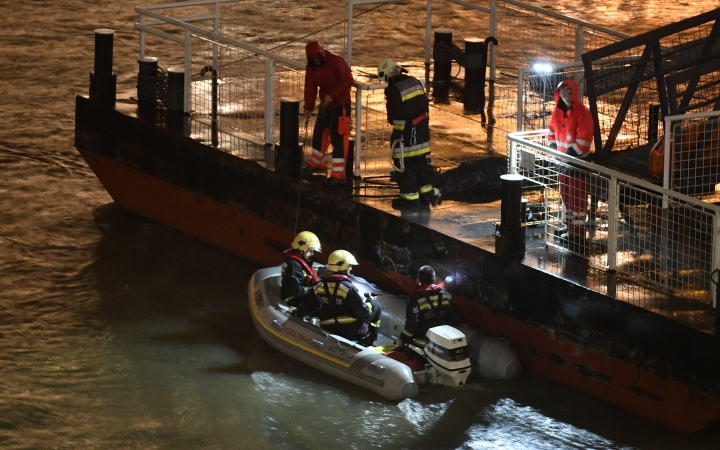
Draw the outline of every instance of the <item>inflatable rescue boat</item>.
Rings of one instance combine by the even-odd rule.
[[[477,331],[462,327],[439,326],[428,331],[428,344],[422,353],[427,365],[415,372],[406,364],[379,351],[377,347],[364,347],[326,331],[319,326],[317,318],[307,317],[303,319],[292,316],[280,296],[281,266],[259,269],[249,281],[248,301],[254,325],[264,340],[278,351],[332,375],[379,394],[387,399],[394,400],[415,397],[419,391],[419,384],[429,383],[462,386],[471,371],[486,379],[510,379],[518,377],[522,369],[516,356],[506,341],[489,337]],[[403,330],[407,300],[386,293],[364,279],[351,275],[351,279],[361,295],[371,295],[381,304],[383,309],[377,345],[390,344]]]

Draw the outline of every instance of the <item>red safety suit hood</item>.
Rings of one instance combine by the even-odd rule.
[[[575,81],[571,79],[567,79],[560,82],[555,90],[554,94],[554,98],[557,105],[562,101],[560,97],[559,91],[562,86],[569,86],[574,100],[573,103],[573,107],[577,106],[579,102],[579,89],[578,85]]]
[[[416,291],[421,292],[438,292],[442,291],[442,287],[439,286],[433,283],[429,283],[431,284],[421,284],[416,290]]]
[[[326,52],[324,48],[320,44],[318,41],[311,41],[306,46],[306,56],[309,61],[314,57],[320,57],[323,61],[326,60]]]

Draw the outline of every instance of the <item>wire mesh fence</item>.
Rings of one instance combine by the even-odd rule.
[[[706,114],[696,114],[685,116],[674,116],[670,118],[670,141],[671,154],[669,160],[669,185],[671,189],[691,195],[703,195],[707,201],[717,202],[717,186],[720,182],[720,111]],[[658,148],[654,155],[659,160],[664,160],[664,140],[662,146]],[[661,172],[664,176],[664,167]]]
[[[578,82],[581,97],[585,90],[584,77],[584,69],[581,63],[575,63],[556,66],[540,65],[519,70],[518,75],[520,80],[518,89],[520,102],[517,109],[518,119],[517,131],[544,129],[548,127],[550,116],[555,106],[554,92],[559,83],[567,79],[572,79]]]
[[[255,0],[236,0],[221,5],[220,12],[218,34],[236,39],[252,46],[304,64],[306,60],[305,51],[305,43],[315,40],[320,41],[327,50],[344,56],[347,48],[347,5],[343,2],[318,2],[303,0],[266,0],[259,2]]]
[[[509,135],[511,171],[524,177],[523,193],[529,214],[528,225],[544,226],[548,246],[585,257],[592,266],[605,270],[612,270],[635,281],[653,284],[678,296],[708,302],[712,300],[714,292],[711,276],[718,263],[714,245],[718,238],[715,228],[720,207],[640,181],[597,165],[570,158],[546,148],[546,135],[541,132],[522,132]]]
[[[388,143],[392,129],[388,126],[383,88],[374,88],[370,85],[364,85],[360,89],[362,102],[361,117],[361,127],[356,133],[356,142],[361,142],[362,151],[360,155],[360,164],[359,168],[364,177],[375,177],[388,174],[392,169],[392,165]]]
[[[191,106],[193,119],[202,122],[194,128],[199,132],[208,129],[210,136],[201,138],[239,155],[261,144],[258,139],[273,142],[278,137],[277,106],[280,96],[302,97],[301,76],[276,63],[271,74],[267,70],[265,58],[253,48],[299,63],[295,70],[305,64],[304,45],[311,40],[319,40],[328,51],[345,56],[348,49],[348,4],[344,2],[317,2],[302,0],[257,2],[249,0],[223,1],[189,1],[185,6],[157,7],[169,18],[197,26],[212,33],[203,35],[190,29],[191,42],[170,52],[147,43],[147,47],[175,65],[180,65],[188,52],[191,59]],[[510,1],[496,2],[497,16],[488,16],[492,1],[483,0],[473,4],[445,0],[433,2],[433,26],[444,26],[446,20],[459,12],[468,16],[468,20],[452,22],[455,35],[462,39],[487,36],[494,27],[500,40],[516,41],[518,31],[527,45],[501,48],[497,53],[497,77],[486,88],[489,123],[483,123],[478,115],[462,108],[462,83],[465,68],[456,64],[454,77],[460,84],[450,102],[433,106],[476,128],[485,130],[487,147],[503,149],[507,132],[517,130],[518,110],[517,67],[527,67],[534,61],[566,62],[576,59],[579,49],[603,44],[619,37],[575,20]],[[363,176],[389,169],[391,164],[384,154],[389,145],[389,130],[384,118],[384,107],[379,90],[373,87],[376,61],[353,58],[358,90],[363,90],[362,101],[367,103],[353,108],[365,115],[357,121],[356,140]],[[359,55],[394,55],[419,79],[430,80],[433,76],[421,45],[399,47],[393,43],[375,39],[357,33],[353,43]],[[386,4],[355,5],[355,28],[364,29],[378,15],[399,13],[404,5],[390,2]],[[158,20],[147,23],[167,34],[159,39],[172,35],[181,40],[184,31],[176,25]],[[268,105],[263,96],[268,85],[267,76],[272,76],[275,89],[272,111],[263,111]],[[414,30],[422,29],[424,16],[413,14],[418,26]],[[423,42],[421,31],[414,42]],[[235,47],[223,37],[239,43]],[[239,141],[246,138],[252,145]],[[269,126],[270,115],[275,122]]]
[[[600,153],[607,156],[611,152],[633,149],[653,144],[664,131],[658,121],[659,115],[679,114],[693,112],[709,111],[717,108],[720,91],[720,72],[714,64],[708,63],[720,53],[720,35],[715,24],[715,17],[701,15],[687,20],[675,26],[668,26],[616,45],[583,54],[588,78],[588,88],[591,92],[591,109],[595,109],[600,128]],[[660,114],[652,110],[659,107]],[[717,16],[717,12],[707,14]]]
[[[493,79],[486,87],[487,91],[489,124],[484,128],[493,135],[488,144],[497,149],[503,149],[508,132],[518,131],[542,122],[541,108],[534,108],[535,104],[541,106],[549,101],[538,101],[538,89],[526,89],[525,92],[533,92],[537,95],[526,97],[518,97],[518,79],[521,69],[532,67],[537,61],[555,66],[564,65],[579,60],[582,52],[605,46],[628,36],[516,1],[498,1],[482,0],[471,3],[445,0],[433,2],[433,27],[449,26],[442,19],[449,15],[442,12],[448,8],[465,17],[473,15],[483,20],[452,20],[453,39],[458,42],[468,38],[491,36],[493,28],[499,44],[495,50],[495,74],[489,73],[488,80]],[[464,68],[453,66],[453,73],[459,87],[450,91],[455,100],[462,103],[462,84],[465,74]],[[544,94],[552,100],[552,92],[557,84],[548,74],[536,74],[534,88],[540,87],[542,81],[549,81]],[[466,113],[467,118],[479,121],[479,117]],[[435,104],[439,108],[452,108],[449,104]],[[517,101],[529,102],[525,110]],[[494,4],[496,15],[490,15]],[[519,42],[523,45],[507,45]],[[533,116],[540,121],[530,120]]]

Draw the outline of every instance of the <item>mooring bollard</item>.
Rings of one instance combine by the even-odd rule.
[[[168,111],[179,112],[184,112],[185,86],[185,71],[183,67],[171,67],[167,69],[167,84],[164,102]]]
[[[167,69],[167,82],[164,103],[167,110],[166,117],[168,128],[187,137],[191,134],[190,125],[190,118],[189,114],[185,112],[185,69],[182,67],[171,67]]]
[[[520,259],[524,256],[526,248],[525,238],[526,239],[524,216],[522,196],[522,183],[523,177],[515,174],[501,175],[501,221],[496,223],[495,240],[495,248],[496,254],[511,258]]]
[[[113,59],[113,44],[114,30],[108,29],[95,29],[95,43],[94,70],[90,75],[90,83],[89,100],[93,103],[114,108],[116,100],[116,74],[112,71]]]
[[[452,39],[453,29],[447,28],[440,28],[435,30],[434,35],[433,53],[434,69],[434,78],[432,84],[433,91],[432,93],[434,101],[439,102],[447,102],[449,97],[449,88],[451,80],[451,73],[453,56],[452,43]]]
[[[478,38],[465,38],[465,82],[463,90],[463,100],[464,110],[470,112],[481,112],[484,108],[485,70],[483,63],[484,45],[482,40]]]
[[[155,106],[158,101],[162,78],[159,73],[158,64],[158,58],[146,56],[138,60],[139,67],[136,86],[137,90],[137,96],[139,104],[151,105]]]
[[[275,170],[279,173],[299,177],[301,173],[303,152],[302,151],[302,145],[299,141],[299,106],[300,100],[295,98],[280,98],[280,142],[275,147]]]

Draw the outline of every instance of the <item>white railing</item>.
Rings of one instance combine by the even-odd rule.
[[[626,39],[631,36],[617,31],[514,0],[490,0],[471,2],[460,0],[435,0],[435,3],[447,2],[459,5],[471,10],[484,13],[489,15],[489,35],[497,38],[502,42],[504,32],[516,33],[521,31],[508,25],[503,29],[503,16],[507,11],[516,10],[532,15],[535,22],[552,21],[560,24],[569,31],[566,39],[558,40],[555,36],[551,36],[552,42],[546,40],[548,33],[545,29],[542,34],[538,33],[527,41],[540,48],[549,48],[556,47],[563,42],[572,42],[572,52],[575,58],[561,60],[544,57],[545,62],[567,63],[572,60],[581,62],[581,56],[587,47],[585,35],[603,36],[607,39],[618,40]],[[431,51],[432,10],[433,0],[427,0],[425,59],[427,68],[431,62]],[[490,49],[488,65],[491,80],[496,79],[496,49],[493,45]],[[537,54],[536,57],[543,59],[544,54]],[[524,61],[525,65],[533,61]]]
[[[524,176],[524,196],[545,229],[544,237],[548,246],[585,257],[591,265],[613,271],[660,286],[679,295],[710,302],[716,307],[716,288],[711,275],[720,268],[720,253],[717,248],[720,243],[720,206],[703,201],[580,159],[569,157],[546,146],[547,130],[509,133],[508,138],[509,172]],[[555,230],[562,230],[564,224],[563,203],[560,193],[568,173],[585,181],[588,218],[582,229],[586,239],[582,245],[573,245]]]
[[[264,58],[264,74],[260,75],[264,80],[261,93],[264,98],[261,106],[263,111],[257,115],[263,117],[263,137],[249,130],[241,133],[246,140],[255,141],[254,136],[263,139],[266,144],[273,143],[278,126],[275,113],[279,99],[275,89],[279,83],[276,66],[281,66],[283,71],[298,72],[296,84],[302,83],[300,72],[305,70],[305,64],[218,33],[221,16],[220,5],[224,3],[235,3],[237,0],[197,0],[187,2],[135,7],[140,16],[139,22],[134,27],[140,31],[140,59],[146,57],[146,33],[183,45],[184,67],[185,79],[184,100],[184,111],[190,113],[207,112],[211,107],[204,108],[199,104],[211,102],[208,97],[222,95],[217,92],[202,92],[203,83],[193,83],[193,66],[204,66],[204,64],[193,63],[194,58],[201,61],[199,54],[205,55],[209,52],[203,47],[196,50],[193,46],[193,39],[200,39],[199,43],[205,45],[210,42],[212,55],[209,64],[217,75],[221,67],[219,47],[240,49],[255,57]],[[354,86],[355,94],[355,126],[356,134],[355,175],[359,177],[363,161],[366,168],[372,165],[368,153],[381,153],[377,148],[377,134],[385,141],[383,128],[387,128],[385,118],[380,125],[375,118],[369,118],[367,112],[372,108],[363,104],[363,93],[381,91],[385,84],[367,84],[356,82]],[[201,6],[212,7],[212,12],[198,15],[175,18],[162,14],[157,10]],[[379,0],[348,0],[350,11],[354,5],[379,3]],[[215,99],[215,110],[218,103],[248,103],[238,99]],[[207,30],[192,23],[212,22],[212,30]],[[302,97],[302,90],[296,86],[293,91],[295,97]],[[387,161],[374,169],[381,170],[391,166]],[[172,33],[167,30],[168,25],[180,32]],[[349,44],[347,53],[349,59],[352,51]],[[377,104],[371,107],[377,110]],[[366,129],[371,125],[373,130]]]
[[[306,2],[256,2],[236,0],[195,0],[136,7],[140,18],[136,26],[140,34],[140,58],[144,58],[148,50],[148,36],[158,36],[161,42],[177,43],[181,48],[180,57],[172,56],[184,65],[185,81],[183,109],[206,128],[213,127],[211,143],[240,156],[253,157],[232,147],[248,142],[258,145],[274,143],[278,133],[277,112],[280,97],[302,98],[305,41],[319,37],[337,53],[344,54],[352,64],[353,24],[354,7],[382,2],[378,0],[348,0],[339,4],[322,4],[323,11],[322,34],[307,28],[300,31],[282,23],[251,22],[245,11],[250,8],[261,9],[253,18],[272,13],[278,4],[293,10],[289,23],[297,23],[297,17],[303,18],[308,6]],[[491,34],[512,32],[521,29],[527,31],[534,27],[516,26],[517,20],[526,20],[528,24],[539,22],[556,24],[541,29],[554,29],[552,37],[538,29],[527,40],[539,49],[555,47],[567,37],[572,37],[555,59],[576,59],[582,49],[622,38],[623,34],[515,1],[482,0],[487,6],[459,0],[446,0],[478,13],[490,15],[489,28]],[[374,84],[371,75],[366,82],[355,82],[355,176],[366,175],[388,170],[391,164],[386,156],[388,143],[389,127],[384,117],[384,102],[377,102],[384,85]],[[517,108],[523,109],[514,79],[511,85],[496,85],[495,109],[502,114],[494,129],[502,131],[492,139],[503,145],[506,131],[516,129]],[[429,68],[431,25],[433,1],[427,0],[425,71]],[[527,52],[523,49],[523,57],[541,58],[538,49]],[[232,136],[223,142],[217,142],[218,131],[227,131],[223,136]],[[352,68],[360,74],[357,78],[362,80],[367,68]],[[491,67],[494,72],[496,57],[492,47]],[[209,67],[213,84],[203,77]],[[420,78],[422,69],[410,69]],[[202,131],[195,134],[202,140]],[[164,47],[157,51],[168,52]]]

